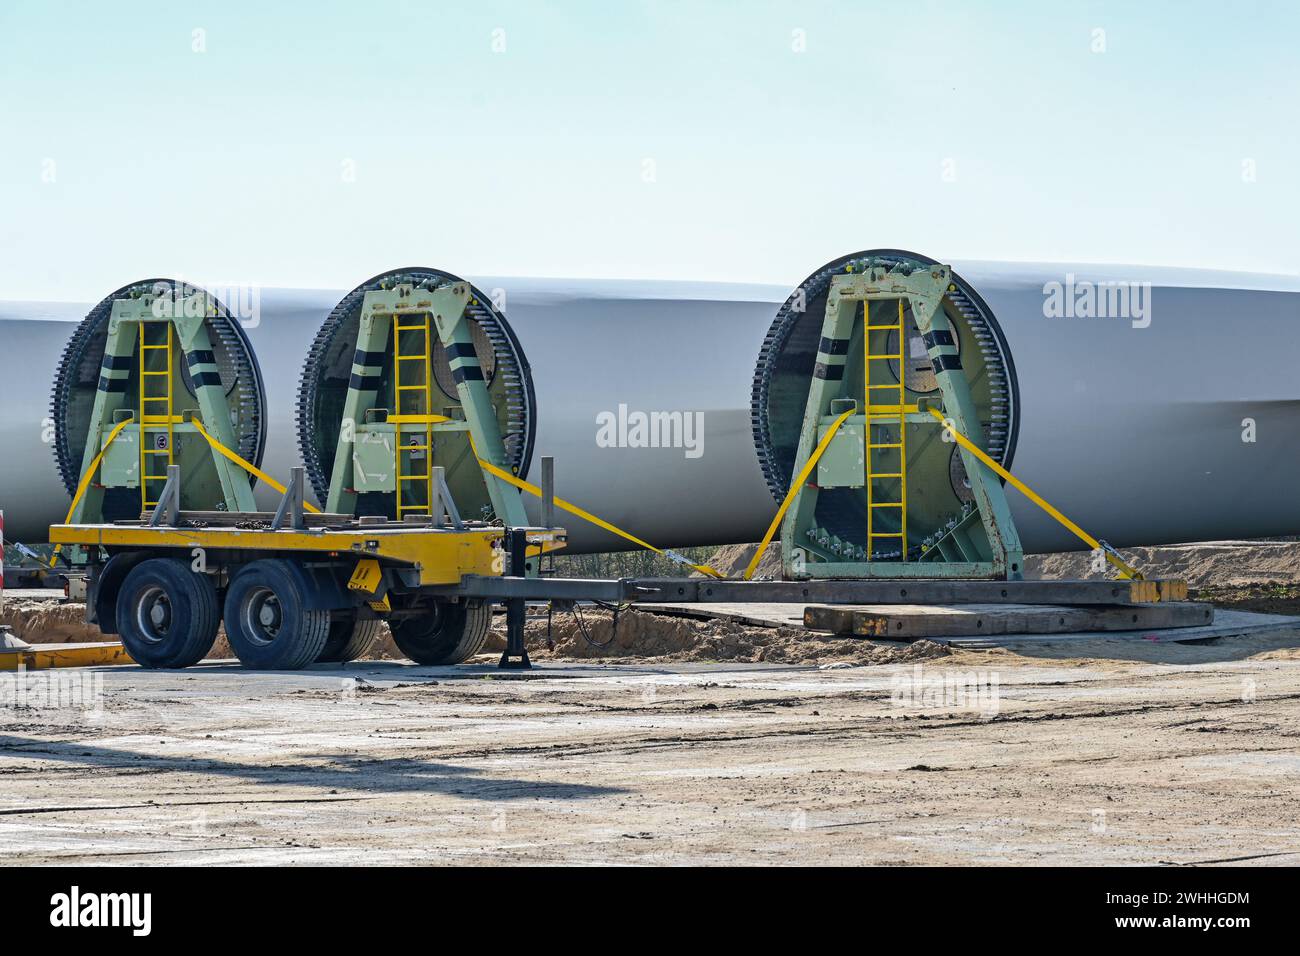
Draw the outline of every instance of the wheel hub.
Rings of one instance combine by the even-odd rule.
[[[282,608],[275,594],[268,589],[262,589],[249,595],[244,616],[246,631],[250,639],[263,644],[268,644],[275,640],[279,633],[283,622]]]
[[[172,621],[172,610],[169,598],[161,588],[153,587],[146,591],[139,600],[137,615],[137,622],[141,635],[147,640],[154,643],[160,642],[166,638]]]
[[[278,626],[279,622],[279,615],[277,609],[273,604],[274,599],[269,599],[262,607],[259,614],[259,621],[265,627],[270,628]]]

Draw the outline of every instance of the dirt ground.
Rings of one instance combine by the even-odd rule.
[[[98,703],[85,708],[28,705],[0,710],[0,860],[9,863],[807,863],[1294,863],[1300,861],[1300,826],[1292,813],[1300,790],[1300,633],[1291,630],[1206,646],[1110,641],[954,653],[913,664],[805,667],[772,664],[544,665],[527,675],[502,675],[489,666],[435,669],[384,661],[288,674],[251,674],[223,663],[173,673],[103,668]]]
[[[551,650],[540,618],[527,626],[534,671],[498,672],[491,653],[458,668],[429,668],[384,659],[290,673],[250,673],[227,661],[169,673],[125,667],[0,675],[0,863],[168,863],[210,864],[480,863],[1127,864],[1300,864],[1300,825],[1292,811],[1300,792],[1300,625],[1187,645],[1132,638],[1049,640],[987,650],[830,638],[800,631],[624,614],[612,643],[607,612],[586,611],[586,635],[568,614],[555,616]],[[1287,567],[1299,546],[1289,544],[1224,565],[1219,548],[1167,558],[1221,607],[1300,614],[1300,576]],[[78,639],[77,610],[6,602],[5,616],[27,640]],[[1068,573],[1076,556],[1045,560],[1045,570]]]

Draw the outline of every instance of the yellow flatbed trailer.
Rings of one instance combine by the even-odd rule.
[[[505,528],[467,523],[458,527],[336,515],[299,516],[291,528],[269,513],[178,512],[162,525],[147,515],[137,522],[53,525],[50,542],[85,553],[89,575],[87,618],[107,634],[117,634],[133,660],[147,667],[183,667],[198,662],[210,651],[222,622],[233,651],[247,667],[292,670],[316,662],[340,662],[357,658],[372,643],[385,619],[399,648],[412,659],[423,664],[457,664],[482,650],[491,620],[491,600],[447,593],[466,577],[500,577],[511,564]],[[555,528],[515,529],[517,540],[531,556],[564,547],[565,531]]]

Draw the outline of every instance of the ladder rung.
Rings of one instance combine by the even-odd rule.
[[[413,475],[398,475],[398,481],[425,481],[429,480],[431,476],[428,474],[417,474]]]
[[[894,537],[900,538],[904,537],[903,532],[892,532],[888,533],[876,532],[869,532],[869,538]]]
[[[868,443],[867,447],[874,449],[899,448],[903,447],[901,442],[899,443]]]
[[[901,326],[897,324],[889,325],[880,325],[866,325],[867,330],[901,331]]]
[[[869,507],[876,508],[884,508],[889,507],[900,508],[904,507],[904,502],[872,502]]]
[[[872,389],[901,389],[905,387],[902,383],[892,383],[888,384],[876,384],[868,385],[867,388]]]
[[[900,354],[868,354],[867,359],[886,360],[902,360],[904,355]]]
[[[867,476],[868,480],[901,478],[903,473],[872,473]]]
[[[428,387],[424,384],[417,384],[415,385],[404,385],[396,386],[398,390],[424,390]]]
[[[394,327],[396,331],[428,331],[428,324],[410,324],[404,325],[396,323]]]

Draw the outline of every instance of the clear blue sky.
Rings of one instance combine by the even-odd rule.
[[[554,2],[60,2],[0,0],[0,298],[96,299],[128,280],[158,274],[286,286],[348,287],[386,268],[424,263],[464,274],[687,278],[794,283],[825,260],[862,247],[897,245],[944,259],[991,258],[1180,264],[1300,272],[1300,5],[1292,3]],[[1254,161],[1255,182],[1243,182],[1243,160]],[[203,29],[206,52],[193,52],[195,29]],[[1101,28],[1106,52],[1092,52]]]

